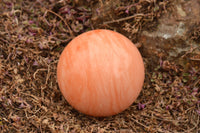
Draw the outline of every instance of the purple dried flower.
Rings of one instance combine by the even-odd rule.
[[[193,87],[193,92],[198,92],[198,89],[200,88],[195,87],[194,89]]]
[[[173,88],[175,89],[173,90],[178,91],[178,88],[176,87]]]
[[[3,96],[2,95],[1,100],[5,100],[5,96]]]
[[[11,8],[12,7],[12,3],[10,2],[4,2],[8,8]]]
[[[20,40],[22,38],[21,34],[19,34],[18,37]]]
[[[12,17],[14,13],[13,12],[9,12],[9,16]]]
[[[86,18],[86,16],[85,15],[75,18],[80,21],[85,22]]]
[[[40,49],[43,49],[43,44],[39,43],[41,44],[38,45]]]
[[[28,39],[27,38],[26,43],[30,43],[31,41],[32,40]]]
[[[29,34],[34,36],[35,35],[37,34],[37,30],[36,30],[32,28],[27,29],[29,30]]]
[[[181,95],[176,95],[176,98],[179,99],[181,98]]]
[[[37,61],[34,61],[33,66],[38,66],[39,65]]]
[[[139,103],[138,106],[139,111],[140,110],[144,109],[146,105],[144,104]]]
[[[33,24],[34,22],[35,21],[29,20],[29,24]]]
[[[23,54],[22,53],[22,51],[16,50],[16,53],[19,55]]]
[[[193,66],[190,71],[189,71],[192,75],[196,73],[197,72],[195,68]]]
[[[70,14],[70,11],[71,7],[69,6],[65,6],[60,9],[59,10],[60,13],[63,14]]]
[[[129,9],[125,9],[127,10],[124,12],[128,14],[129,13]]]
[[[192,94],[190,95],[194,96],[198,93],[196,92],[192,92]]]
[[[9,98],[7,101],[7,105],[12,105],[12,102]]]
[[[29,32],[29,35],[34,36],[37,34],[34,32]]]
[[[179,86],[183,86],[183,83],[181,82],[180,81]]]
[[[64,14],[70,14],[70,10],[65,10],[60,13]]]
[[[27,64],[28,62],[28,58],[25,56],[24,55],[24,59]]]
[[[167,111],[169,109],[169,105],[167,105],[166,108]]]
[[[52,59],[49,58],[47,61],[47,63],[51,63]]]
[[[19,107],[20,108],[25,108],[26,107],[24,103],[22,102]]]
[[[198,115],[200,115],[200,109],[198,110],[197,111]]]
[[[137,4],[134,4],[127,6],[125,12],[126,13],[128,14],[131,7],[132,8],[134,6],[138,5]]]
[[[96,10],[97,15],[100,15],[100,11],[98,7]]]

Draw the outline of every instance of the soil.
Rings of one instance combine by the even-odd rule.
[[[130,1],[126,0],[96,0],[78,1],[62,0],[58,1],[54,0],[0,0],[0,132],[4,133],[11,132],[99,132],[117,132],[121,133],[138,132],[177,132],[196,133],[200,132],[200,45],[200,0],[134,0]],[[117,115],[103,118],[97,118],[84,115],[72,108],[63,97],[58,86],[56,76],[57,63],[60,55],[65,46],[75,37],[80,34],[87,31],[100,28],[113,30],[123,34],[131,40],[138,48],[142,54],[145,65],[145,80],[142,92],[138,98],[128,109]]]

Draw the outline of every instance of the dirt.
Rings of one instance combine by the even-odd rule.
[[[76,1],[62,0],[58,1],[54,0],[35,0],[31,1],[15,0],[0,0],[0,132],[71,132],[139,132],[180,132],[195,133],[200,132],[200,66],[200,2],[197,0],[136,0],[131,1],[123,0],[98,0]],[[121,33],[128,37],[138,48],[142,54],[145,65],[145,80],[142,92],[137,100],[125,111],[117,115],[104,118],[98,118],[87,116],[78,112],[69,105],[62,95],[57,84],[56,73],[58,59],[62,51],[71,39],[82,33],[90,30],[99,28],[110,29]]]

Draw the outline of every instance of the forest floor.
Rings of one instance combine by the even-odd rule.
[[[200,0],[134,0],[130,1],[126,0],[64,0],[0,0],[0,132],[4,133],[13,132],[62,132],[111,132],[115,133],[144,132],[158,132],[162,133],[175,132],[197,133],[200,132],[200,14]],[[59,57],[63,49],[73,38],[82,33],[94,29],[108,29],[116,31],[126,36],[136,45],[142,54],[146,70],[145,80],[143,89],[138,98],[128,109],[117,115],[103,118],[98,118],[87,116],[78,112],[69,105],[62,95],[57,84],[56,73],[57,65]]]

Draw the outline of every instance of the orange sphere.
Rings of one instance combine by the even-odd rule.
[[[144,80],[144,66],[142,58],[140,53],[134,44],[127,38],[119,33],[109,30],[98,29],[100,30],[93,30],[82,34],[73,39],[66,47],[62,53],[60,57],[59,62],[57,68],[57,74],[58,84],[62,93],[69,104],[79,111],[83,113],[88,115],[101,117],[102,116],[109,116],[117,114],[128,108],[137,98],[142,88]]]

